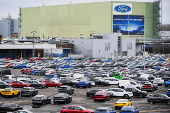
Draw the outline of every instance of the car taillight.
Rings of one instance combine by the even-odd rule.
[[[33,98],[32,100],[34,100]]]
[[[38,99],[41,100],[43,99]]]

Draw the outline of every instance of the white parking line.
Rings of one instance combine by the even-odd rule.
[[[158,106],[159,105],[156,105],[150,108],[151,109],[152,109]]]

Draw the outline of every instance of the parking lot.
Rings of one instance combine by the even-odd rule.
[[[17,97],[13,98],[1,98],[0,100],[0,104],[7,103],[17,103],[22,106],[23,106],[23,108],[33,112],[36,113],[59,113],[61,109],[65,104],[55,104],[55,106],[53,102],[50,104],[42,106],[36,106],[36,108],[33,108],[31,102],[32,104],[32,98],[30,97]],[[99,107],[106,107],[104,106],[110,107],[114,109],[115,102],[119,99],[119,97],[114,98],[109,101],[103,102],[94,102],[94,100],[92,98],[86,97],[86,91],[90,89],[92,89],[90,88],[74,88],[75,90],[74,94],[72,96],[73,100],[72,103],[68,104],[69,105],[80,105],[88,109],[90,109],[94,110]],[[131,100],[133,105],[137,107],[141,113],[143,112],[156,113],[160,113],[164,112],[165,113],[169,113],[170,111],[170,106],[165,103],[157,103],[152,105],[147,102],[147,97],[145,98],[133,97]],[[38,88],[39,94],[44,94],[51,98],[53,101],[53,96],[58,93],[58,88],[50,87],[49,88],[39,89]],[[159,89],[153,92],[148,92],[148,96],[150,94],[157,93],[161,93],[166,94],[167,90],[167,88],[163,86],[159,86]],[[92,87],[92,88],[97,89],[102,89],[115,88],[119,87],[117,85],[114,85],[105,87],[98,86]],[[20,69],[11,69],[13,75],[20,75]],[[44,76],[39,76],[29,75],[33,78],[46,77]],[[119,110],[115,110],[118,112],[119,112]],[[16,88],[19,89],[21,88]]]

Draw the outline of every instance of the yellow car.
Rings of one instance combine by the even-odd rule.
[[[13,96],[11,97],[18,96],[16,97],[20,96],[20,91],[15,89],[16,88],[6,88],[1,90],[1,94],[3,97],[8,96]]]
[[[132,106],[132,102],[127,99],[119,99],[115,104],[115,109],[120,109],[124,106]]]

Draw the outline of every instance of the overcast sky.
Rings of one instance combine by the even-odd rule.
[[[71,1],[71,4],[80,3],[94,2],[109,1],[130,1],[147,2],[152,2],[156,0],[0,0],[0,21],[2,18],[6,18],[8,16],[9,12],[10,14],[12,17],[12,18],[16,19],[20,16],[18,15],[19,11],[20,6],[21,8],[28,7],[32,7],[43,6],[43,2],[45,5],[45,6],[54,5],[69,4]],[[162,0],[162,23],[165,24],[170,24],[170,0]]]

